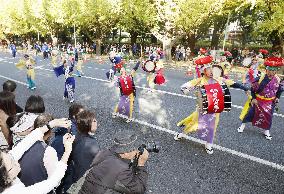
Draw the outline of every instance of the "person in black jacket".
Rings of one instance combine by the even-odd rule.
[[[73,182],[75,182],[83,176],[85,172],[89,169],[92,162],[95,157],[99,151],[99,146],[96,139],[94,138],[94,134],[97,128],[97,122],[95,117],[95,113],[87,110],[83,110],[83,111],[77,114],[76,117],[76,121],[78,132],[75,138],[75,140],[73,146],[73,150],[71,155],[71,159],[73,164]]]
[[[134,171],[133,165],[131,165],[131,161],[139,154],[138,147],[142,145],[141,139],[139,139],[137,135],[124,131],[118,134],[114,140],[113,145],[110,149],[100,151],[92,163],[90,171],[86,174],[85,180],[78,194],[95,194],[118,193],[124,193],[128,194],[132,193],[139,194],[145,193],[148,175],[147,171],[144,166],[147,160],[149,155],[148,151],[144,148],[143,154],[139,157],[138,161],[137,166]]]

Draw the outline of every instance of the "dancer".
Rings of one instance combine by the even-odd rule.
[[[211,63],[213,58],[210,56],[206,56],[195,61],[196,65],[198,65],[202,77],[197,78],[190,81],[185,84],[181,87],[183,92],[187,93],[191,90],[198,88],[199,90],[198,95],[198,101],[196,111],[194,112],[188,117],[179,122],[176,126],[184,127],[183,133],[178,133],[174,138],[175,140],[179,140],[186,134],[197,131],[199,138],[206,141],[205,149],[208,154],[212,154],[213,152],[212,146],[216,129],[218,125],[219,119],[219,114],[223,111],[230,111],[231,105],[231,99],[229,91],[227,85],[235,88],[239,88],[246,91],[247,89],[242,85],[231,80],[225,79],[221,77],[219,78],[213,78],[213,75],[211,67]]]
[[[250,88],[252,83],[261,73],[259,70],[259,63],[257,59],[253,57],[252,62],[247,72],[243,75],[242,80],[243,84]]]
[[[129,123],[132,119],[133,107],[134,103],[134,99],[136,96],[136,91],[133,77],[135,76],[135,73],[139,67],[140,63],[140,61],[138,61],[133,69],[132,68],[131,74],[127,75],[126,65],[123,66],[120,71],[121,75],[117,80],[118,85],[120,89],[120,94],[121,94],[118,105],[115,108],[114,112],[112,115],[113,119],[114,118],[120,114],[128,117],[129,118],[125,121]]]
[[[72,58],[70,62],[72,64],[68,67],[67,61],[65,58],[63,61],[63,65],[54,68],[54,71],[57,77],[64,74],[65,76],[65,87],[63,99],[64,100],[68,98],[69,98],[71,104],[72,103],[74,102],[75,83],[75,79],[72,74],[73,74],[74,64],[75,66],[74,58]]]
[[[110,80],[115,80],[115,77],[116,73],[120,73],[121,68],[122,68],[125,63],[125,62],[119,54],[118,54],[113,50],[112,50],[109,55],[109,58],[112,63],[112,67],[106,74],[107,78]]]
[[[35,73],[34,66],[36,63],[36,62],[33,58],[26,54],[24,56],[24,61],[23,59],[19,60],[19,61],[16,65],[17,68],[19,69],[23,69],[25,66],[27,70],[27,88],[33,90],[37,89],[36,88],[35,81]]]
[[[156,54],[158,53],[152,52],[154,53],[150,54],[149,59],[143,63],[142,68],[147,74],[147,79],[148,87],[150,88],[149,92],[153,92],[155,85],[155,84],[162,85],[165,81],[165,79],[163,75],[163,70],[164,66],[162,61],[158,59],[160,59],[160,55]]]
[[[15,44],[13,42],[10,44],[10,48],[13,59],[14,57],[15,59],[16,55],[17,50]]]
[[[43,59],[45,59],[43,60],[48,59],[48,54],[49,48],[46,42],[42,45]]]
[[[259,76],[252,82],[251,93],[251,97],[249,97],[246,103],[240,116],[242,123],[238,130],[239,134],[243,132],[245,128],[245,123],[250,122],[253,124],[251,125],[264,129],[264,136],[267,140],[271,140],[272,136],[270,135],[270,131],[272,124],[273,113],[276,105],[279,101],[283,89],[281,88],[280,79],[276,74],[277,70],[282,66],[283,66],[284,60],[283,58],[275,57],[268,57],[264,64],[266,67],[266,72]]]
[[[76,64],[76,76],[81,77],[85,74],[83,72],[82,69],[83,60],[82,59],[78,59],[77,63]]]
[[[27,76],[27,78],[28,88],[32,90],[35,90],[36,89],[35,80],[35,74],[34,65],[36,64],[35,60],[29,57],[29,55],[26,55],[24,56],[26,60]]]

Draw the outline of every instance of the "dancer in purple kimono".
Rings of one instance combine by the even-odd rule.
[[[118,105],[116,105],[115,109],[112,115],[113,119],[114,118],[119,115],[123,115],[129,118],[125,121],[128,123],[133,120],[132,119],[134,105],[134,101],[136,96],[136,90],[133,77],[135,76],[135,73],[139,67],[139,66],[141,62],[139,61],[138,61],[135,66],[132,70],[130,74],[128,74],[126,69],[126,65],[123,66],[120,70],[121,76],[117,78],[117,83],[120,90],[120,97]]]
[[[276,74],[277,70],[284,64],[283,58],[273,57],[269,57],[265,62],[266,69],[266,73],[257,77],[252,84],[251,90],[251,94],[252,98],[249,98],[244,107],[242,112],[240,116],[242,123],[238,130],[239,134],[243,132],[245,127],[245,123],[252,122],[252,125],[264,129],[264,137],[269,140],[273,139],[270,134],[270,130],[272,123],[273,113],[276,105],[279,101],[281,94],[283,90],[280,83],[280,78]]]

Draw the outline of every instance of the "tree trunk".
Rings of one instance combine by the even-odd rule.
[[[247,32],[243,31],[242,38],[241,42],[242,40],[241,44],[242,48],[245,48],[247,41],[247,34],[246,36]]]
[[[151,44],[157,44],[157,38],[153,35],[151,35]]]
[[[116,43],[115,42],[115,37],[117,33],[117,29],[116,29],[112,31],[112,44]]]
[[[194,53],[195,49],[196,42],[197,40],[195,36],[195,34],[189,34],[188,37],[188,43],[192,53]]]
[[[136,32],[130,32],[131,38],[131,43],[132,47],[136,42],[137,44],[137,39],[138,33]]]
[[[121,29],[119,29],[119,46],[120,48],[121,40]]]
[[[171,39],[166,39],[168,40],[164,40],[163,43],[163,49],[165,56],[165,61],[168,62],[172,62],[172,58],[171,53],[172,43]]]
[[[96,56],[101,56],[101,45],[102,39],[98,38],[96,40]]]
[[[279,35],[280,48],[280,52],[283,57],[284,55],[284,34],[280,34],[282,35]]]
[[[220,36],[218,33],[218,32],[220,28],[217,22],[214,23],[214,28],[212,36],[211,44],[211,48],[218,48],[218,47]]]

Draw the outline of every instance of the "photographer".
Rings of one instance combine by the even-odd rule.
[[[116,135],[114,139],[113,146],[109,149],[99,152],[92,164],[91,168],[86,177],[82,187],[79,193],[82,194],[99,194],[115,192],[122,193],[144,193],[146,189],[146,185],[148,174],[144,166],[147,160],[149,155],[148,151],[144,149],[142,154],[138,149],[142,144],[139,138],[134,134],[128,134],[124,131],[123,133]],[[137,165],[131,165],[131,161],[136,160],[134,158],[141,154],[137,161]]]

